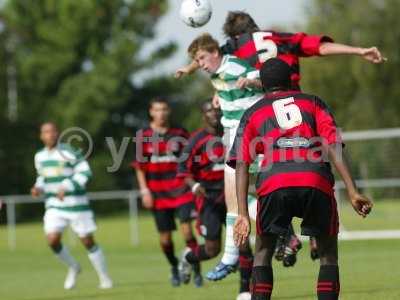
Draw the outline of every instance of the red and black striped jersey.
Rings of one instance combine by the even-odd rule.
[[[234,168],[237,161],[243,161],[249,164],[253,162],[257,154],[264,154],[257,177],[256,188],[259,196],[264,196],[279,188],[296,187],[313,187],[321,190],[329,195],[333,196],[334,179],[327,156],[326,147],[332,144],[341,144],[341,137],[333,116],[326,104],[316,96],[304,94],[298,91],[288,91],[271,93],[247,110],[241,120],[236,138],[229,157],[228,164]]]
[[[139,168],[144,171],[146,177],[147,185],[151,192],[154,200],[154,208],[158,210],[162,209],[175,208],[183,204],[193,201],[193,195],[189,187],[184,183],[183,179],[177,177],[177,173],[178,159],[186,143],[189,136],[188,132],[182,128],[169,128],[166,133],[161,134],[150,128],[146,128],[138,131],[136,138],[136,157],[131,165],[135,168]]]
[[[198,182],[208,191],[223,190],[224,186],[224,147],[222,141],[222,137],[220,136],[213,135],[204,129],[200,129],[192,134],[182,153],[182,157],[185,159],[179,163],[178,170],[178,176],[183,177],[191,176],[194,180]]]
[[[297,33],[283,33],[271,31],[260,31],[258,32],[241,34],[238,38],[228,40],[225,45],[221,47],[223,52],[227,54],[231,54],[249,62],[255,68],[260,69],[262,64],[268,59],[276,57],[284,61],[291,66],[292,74],[291,73],[292,89],[300,89],[300,71],[299,58],[302,57],[316,56],[320,55],[319,50],[321,43],[326,42],[334,42],[329,36],[309,35],[301,32]]]

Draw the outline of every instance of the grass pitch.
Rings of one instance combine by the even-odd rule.
[[[129,236],[129,220],[124,216],[97,219],[99,229],[96,235],[97,240],[105,251],[110,271],[115,283],[115,289],[104,291],[97,289],[97,278],[88,260],[86,252],[69,231],[64,238],[64,243],[69,245],[71,251],[81,264],[83,271],[80,276],[77,287],[71,291],[63,291],[63,283],[66,269],[51,253],[45,243],[41,222],[17,225],[17,249],[12,252],[7,249],[7,232],[5,227],[0,227],[0,300],[83,300],[89,299],[104,300],[202,300],[206,299],[235,300],[238,288],[238,274],[234,274],[221,282],[215,283],[206,282],[203,288],[197,289],[191,284],[173,289],[168,282],[169,268],[159,249],[157,237],[152,219],[149,215],[142,215],[140,219],[140,246],[136,247],[131,246]],[[388,300],[400,299],[400,240],[375,240],[373,241],[344,241],[340,243],[340,264],[342,293],[341,300],[383,299]],[[309,257],[308,243],[305,243],[298,257],[298,262],[295,267],[287,269],[275,262],[275,281],[273,299],[316,299],[315,290],[318,262],[312,262]],[[390,208],[377,210],[380,214],[393,216],[392,211],[396,210],[396,205],[390,205]],[[179,235],[175,233],[176,251],[178,255],[183,246]],[[216,259],[202,265],[204,272],[216,263]],[[398,218],[393,225],[399,229]],[[360,221],[353,221],[353,227]]]

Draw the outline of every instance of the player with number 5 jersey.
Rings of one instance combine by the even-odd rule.
[[[372,63],[381,63],[386,60],[376,47],[362,48],[342,44],[334,43],[332,38],[325,35],[310,35],[302,32],[292,33],[286,33],[269,30],[261,30],[252,17],[244,11],[232,11],[228,13],[223,28],[224,33],[228,39],[225,44],[221,46],[222,53],[233,55],[248,62],[253,67],[260,69],[263,63],[269,59],[276,57],[286,62],[290,67],[291,72],[290,76],[292,89],[296,90],[300,90],[300,57],[322,56],[346,54],[347,55],[357,55]],[[287,266],[295,265],[296,257],[295,255],[301,246],[300,242],[293,233],[292,227],[291,229],[292,235],[282,238],[283,243],[278,242],[276,257],[278,259],[283,259],[283,264]],[[177,70],[175,76],[179,78],[183,75],[191,73],[199,68],[198,63],[194,60],[191,64],[183,67]],[[311,257],[314,259],[318,257],[315,240],[311,239]],[[214,97],[214,105],[220,105],[218,97]]]

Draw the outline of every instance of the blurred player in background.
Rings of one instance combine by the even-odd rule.
[[[70,145],[57,144],[59,132],[55,123],[47,122],[41,125],[40,138],[44,145],[43,149],[36,153],[34,160],[36,170],[38,175],[35,183],[31,190],[32,197],[44,196],[46,200],[45,204],[46,210],[44,217],[44,229],[49,245],[56,255],[68,268],[68,273],[64,283],[64,289],[72,289],[76,284],[77,277],[81,270],[79,263],[73,258],[66,246],[61,243],[62,233],[69,224],[88,251],[88,256],[100,280],[99,288],[104,289],[111,288],[113,284],[108,274],[104,255],[100,247],[94,240],[93,234],[96,230],[93,211],[89,208],[89,201],[86,195],[86,185],[92,174],[88,163]]]
[[[171,267],[171,284],[178,287],[181,281],[178,270],[178,260],[175,254],[172,236],[172,231],[176,230],[175,217],[179,219],[182,233],[187,247],[195,250],[198,246],[191,227],[191,222],[195,215],[194,197],[191,191],[182,178],[177,178],[177,160],[189,136],[188,132],[184,128],[171,127],[169,122],[170,106],[164,98],[155,98],[149,103],[150,126],[139,131],[136,137],[136,157],[132,165],[135,169],[142,199],[142,203],[145,208],[152,210],[160,238],[160,245]],[[200,264],[196,264],[194,269],[195,275],[194,281],[199,287],[202,283]]]
[[[224,128],[224,135],[223,140],[226,151],[229,151],[233,142],[240,119],[246,109],[251,106],[264,96],[261,87],[261,83],[258,77],[260,73],[246,62],[231,55],[223,55],[217,41],[208,34],[201,35],[192,42],[188,49],[190,57],[197,62],[200,67],[211,75],[211,81],[216,91],[222,112],[222,117],[221,122]],[[225,185],[225,195],[227,207],[226,224],[226,234],[225,251],[220,263],[211,271],[207,274],[207,278],[211,280],[219,280],[225,277],[234,270],[239,259],[239,249],[234,245],[233,236],[233,225],[237,215],[237,206],[235,190],[235,177],[233,169],[225,165],[224,175]],[[250,246],[241,249],[241,253],[249,257],[251,254]]]
[[[301,32],[297,33],[284,33],[267,30],[261,30],[254,20],[248,13],[241,11],[233,11],[228,13],[227,17],[223,26],[223,31],[228,39],[221,49],[222,53],[234,55],[245,60],[254,67],[259,69],[265,61],[271,58],[278,57],[290,65],[291,69],[291,85],[293,89],[300,89],[300,57],[339,55],[337,54],[357,55],[372,63],[381,63],[386,60],[376,47],[365,48],[357,47],[334,43],[329,36],[309,35]],[[283,260],[284,266],[292,266],[296,261],[296,253],[301,248],[301,244],[299,240],[294,234],[293,228],[290,224],[289,236],[281,238],[282,242],[278,243],[276,257]],[[191,64],[177,70],[176,75],[178,78],[185,74],[189,74],[196,70],[200,67],[194,59]],[[316,243],[314,239],[310,239],[311,253],[312,260],[318,258],[316,247]],[[218,97],[214,97],[214,104],[218,105]]]
[[[226,209],[224,193],[224,163],[225,153],[222,141],[223,130],[220,120],[220,113],[218,109],[214,108],[211,101],[204,103],[201,108],[202,112],[202,116],[204,127],[193,133],[182,153],[186,160],[179,163],[179,176],[185,178],[185,181],[191,188],[196,197],[196,206],[198,214],[198,227],[201,234],[205,238],[205,243],[194,250],[187,248],[184,252],[182,257],[180,269],[184,276],[190,273],[190,265],[215,257],[220,253],[221,247],[221,240],[222,226],[224,225],[226,217]],[[249,299],[250,295],[249,291],[252,260],[252,256],[247,256],[245,252],[241,257],[242,261],[240,268],[240,287],[239,294],[237,299]]]
[[[320,258],[320,267],[317,286],[318,300],[337,300],[340,292],[337,237],[339,225],[336,201],[334,197],[334,178],[328,158],[341,176],[345,184],[351,204],[357,213],[364,217],[369,213],[372,207],[372,202],[364,196],[358,193],[346,163],[343,159],[342,141],[333,116],[325,103],[316,96],[306,94],[292,89],[290,76],[292,71],[289,65],[279,59],[275,58],[267,61],[261,68],[261,78],[264,88],[267,92],[265,98],[246,111],[240,123],[234,145],[227,163],[236,169],[239,215],[235,224],[235,242],[239,244],[246,243],[250,230],[250,225],[247,207],[247,195],[249,179],[248,170],[257,153],[264,153],[264,158],[259,173],[256,187],[259,201],[257,221],[257,234],[256,251],[252,276],[252,300],[260,300],[271,299],[273,280],[272,259],[278,234],[284,236],[293,217],[302,218],[301,229],[302,235],[316,236]]]

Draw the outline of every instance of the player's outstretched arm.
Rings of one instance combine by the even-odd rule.
[[[365,218],[370,212],[373,206],[372,201],[365,196],[359,193],[357,189],[354,181],[350,173],[347,161],[341,145],[336,144],[328,147],[330,161],[334,164],[336,169],[341,177],[346,187],[351,204],[356,212],[361,216]]]
[[[377,64],[382,63],[387,60],[381,53],[377,47],[364,48],[360,47],[355,47],[347,45],[329,42],[325,42],[320,45],[319,51],[321,56],[336,55],[344,54],[353,55],[357,55],[362,57],[369,62]]]
[[[238,216],[235,222],[234,229],[234,236],[235,244],[239,246],[245,244],[247,240],[251,230],[248,210],[248,205],[247,201],[249,180],[248,163],[238,161],[236,164],[236,190],[238,205]]]
[[[198,64],[194,59],[190,64],[180,68],[175,72],[175,78],[179,79],[180,78],[186,75],[192,74],[194,72],[199,69],[199,65]]]

